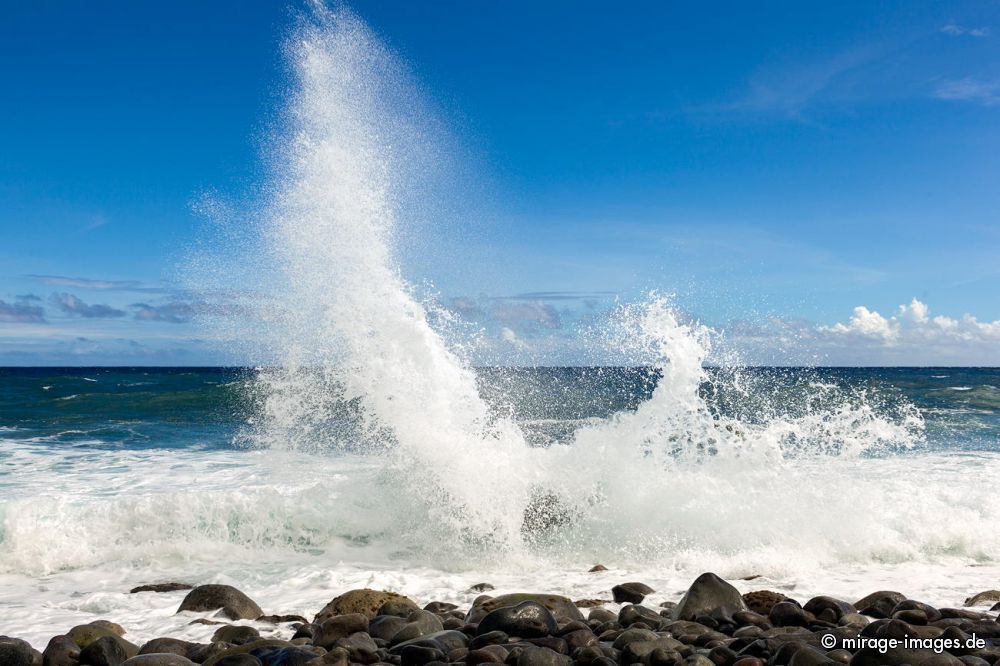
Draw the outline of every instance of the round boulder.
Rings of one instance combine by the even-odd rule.
[[[178,613],[187,611],[198,612],[221,610],[222,614],[232,620],[246,619],[255,620],[264,614],[260,607],[244,593],[234,587],[227,585],[212,584],[195,587],[187,594],[178,609]]]
[[[412,610],[418,610],[417,604],[403,595],[393,592],[368,589],[356,589],[344,593],[330,601],[314,618],[314,622],[320,623],[331,617],[356,613],[364,615],[370,620],[376,616],[381,608],[388,602],[392,601],[399,602],[410,606]]]
[[[545,606],[533,601],[525,601],[515,606],[502,607],[488,613],[478,624],[477,634],[483,634],[493,631],[501,631],[511,636],[516,636],[522,638],[537,638],[552,635],[558,630],[558,625],[554,616]]]
[[[671,614],[674,620],[691,620],[703,616],[731,618],[733,613],[748,609],[738,589],[713,573],[703,573],[694,581]]]

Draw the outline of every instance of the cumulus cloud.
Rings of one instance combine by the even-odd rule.
[[[137,303],[130,306],[133,311],[134,319],[142,321],[155,321],[171,323],[188,323],[196,313],[195,305],[183,302],[171,302],[160,305],[153,305],[146,303]]]
[[[97,319],[104,318],[117,318],[126,315],[124,311],[105,304],[88,304],[73,294],[64,292],[52,294],[51,302],[66,315]]]
[[[0,322],[7,323],[41,323],[45,321],[43,308],[37,304],[40,300],[39,297],[32,294],[18,296],[12,303],[0,299]]]
[[[898,306],[893,313],[884,315],[876,310],[865,306],[856,306],[847,320],[828,325],[820,325],[809,321],[775,318],[762,322],[737,322],[726,328],[727,345],[742,353],[747,362],[782,365],[816,364],[825,365],[1000,365],[1000,321],[982,321],[970,313],[957,318],[933,314],[927,304],[914,297],[910,303]]]
[[[941,28],[941,32],[951,36],[956,36],[987,37],[990,33],[989,27],[978,27],[970,28],[954,23],[949,23]]]

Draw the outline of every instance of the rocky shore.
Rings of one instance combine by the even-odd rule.
[[[195,643],[165,636],[135,645],[121,625],[105,620],[80,625],[52,638],[42,652],[15,637],[0,637],[0,666],[288,666],[357,665],[426,666],[501,664],[512,666],[681,666],[815,666],[820,664],[943,666],[1000,666],[1000,624],[993,614],[968,607],[1000,609],[1000,590],[985,591],[966,600],[965,608],[936,608],[893,591],[878,591],[854,602],[822,596],[800,601],[766,589],[744,594],[714,574],[701,574],[680,600],[653,607],[642,603],[653,590],[639,582],[623,582],[610,589],[611,599],[574,600],[553,594],[527,593],[490,596],[491,586],[485,583],[472,588],[481,594],[468,609],[428,599],[422,607],[416,601],[393,592],[364,589],[346,591],[329,602],[312,619],[291,615],[267,615],[249,596],[226,584],[191,587],[177,611],[206,614],[193,622],[218,626],[209,643]],[[238,623],[247,620],[285,628],[287,640],[264,636],[257,627]],[[177,582],[135,588],[134,593],[174,592],[190,588]]]

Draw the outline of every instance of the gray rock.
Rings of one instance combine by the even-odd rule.
[[[1000,590],[988,590],[976,594],[966,599],[964,603],[965,606],[974,606],[991,604],[995,602],[1000,602]]]
[[[406,597],[393,592],[368,589],[358,589],[345,592],[332,600],[314,617],[314,622],[319,623],[332,616],[356,613],[364,614],[370,619],[374,618],[385,604],[390,601],[397,601],[409,605],[411,610],[417,610],[418,606]]]
[[[630,604],[623,607],[620,611],[617,618],[619,624],[623,627],[628,627],[637,622],[642,622],[648,625],[652,629],[657,629],[660,625],[663,618],[654,610],[633,604]]]
[[[60,635],[52,638],[48,643],[43,653],[43,662],[44,666],[77,666],[80,647],[67,635]]]
[[[36,663],[40,664],[42,659],[42,654],[35,650],[25,641],[20,639],[4,636],[0,636],[0,664],[7,666],[35,666]]]
[[[573,662],[568,656],[560,654],[548,648],[531,646],[523,649],[517,659],[516,666],[570,666]]]
[[[328,618],[318,625],[312,636],[312,644],[329,649],[339,640],[356,633],[368,632],[370,625],[367,615],[359,613],[352,613]],[[406,621],[400,618],[388,615],[383,617],[390,621],[395,620],[405,625]]]
[[[227,585],[213,585],[197,586],[186,595],[177,612],[201,612],[217,610],[221,610],[222,614],[232,620],[245,619],[255,620],[263,615],[261,608],[245,594],[234,587]]]
[[[423,610],[417,610],[412,612],[406,617],[407,623],[389,640],[392,645],[412,640],[419,637],[439,632],[444,629],[442,621],[438,616],[431,612]]]
[[[170,582],[166,583],[162,583],[142,585],[131,589],[130,594],[142,593],[143,592],[166,593],[180,591],[191,590],[195,586],[185,583]]]
[[[853,605],[848,602],[828,596],[819,596],[811,599],[803,606],[804,610],[814,615],[819,616],[824,610],[832,610],[834,615],[834,622],[839,621],[842,616],[846,614],[857,613],[857,609]]]
[[[255,656],[248,654],[233,654],[225,657],[216,662],[215,666],[262,666],[262,662]]]
[[[641,582],[628,582],[623,584],[615,585],[612,589],[613,600],[617,603],[621,603],[640,604],[647,595],[656,591]]]
[[[142,645],[139,651],[138,655],[153,654],[160,654],[169,653],[187,657],[197,646],[197,644],[173,638],[163,637],[165,638],[155,638]]]
[[[454,650],[467,647],[469,643],[469,637],[462,632],[453,630],[446,630],[434,634],[430,634],[422,637],[393,646],[390,650],[390,654],[399,654],[403,648],[409,645],[420,645],[434,647],[440,650],[446,654]]]
[[[526,601],[530,601],[540,604],[549,610],[558,621],[565,622],[584,619],[582,614],[570,598],[551,594],[514,593],[499,596],[494,598],[480,598],[475,601],[466,618],[467,622],[478,622],[490,612],[503,607],[515,606]]]
[[[196,663],[180,655],[169,653],[149,653],[130,658],[124,662],[123,666],[192,666]]]
[[[103,636],[82,649],[79,658],[80,666],[121,666],[129,657],[118,636]]]
[[[704,573],[694,581],[672,613],[672,619],[691,620],[701,616],[726,617],[731,618],[733,613],[748,609],[741,595],[737,589],[713,573]]]
[[[368,625],[368,633],[374,638],[388,641],[407,624],[407,620],[403,618],[385,615],[387,616],[376,616]],[[342,617],[351,617],[349,616],[339,616]],[[323,644],[318,642],[315,644]]]
[[[224,625],[214,632],[212,638],[212,642],[223,642],[235,645],[241,645],[255,641],[260,639],[260,634],[258,630],[250,626],[236,625]]]
[[[515,606],[501,607],[487,614],[478,624],[477,634],[482,634],[493,631],[503,631],[509,635],[524,638],[542,637],[554,634],[558,629],[558,625],[552,613],[542,604],[532,601],[525,601]]]
[[[901,593],[893,591],[877,591],[866,596],[854,603],[855,608],[862,614],[880,619],[889,618],[895,606],[907,598]]]

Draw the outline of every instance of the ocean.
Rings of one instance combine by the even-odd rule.
[[[1000,506],[995,500],[995,473],[1000,457],[1000,368],[707,369],[691,395],[678,395],[669,368],[479,368],[476,385],[492,416],[524,432],[526,452],[470,451],[471,466],[451,469],[430,452],[423,460],[398,441],[386,444],[358,425],[358,408],[345,402],[324,411],[327,431],[311,423],[312,446],[279,447],[267,422],[269,370],[217,368],[0,368],[0,597],[5,631],[39,645],[74,625],[102,617],[126,625],[135,640],[164,634],[205,641],[214,629],[173,614],[184,593],[129,595],[131,586],[155,582],[228,582],[244,590],[269,612],[310,615],[336,594],[353,587],[385,587],[422,599],[471,603],[470,585],[486,581],[503,590],[556,590],[577,598],[607,598],[611,584],[640,579],[658,591],[650,600],[676,600],[696,574],[711,569],[746,589],[779,589],[802,597],[819,592],[854,598],[887,587],[939,605],[959,605],[970,593],[997,586]],[[470,474],[471,480],[437,479],[436,472]],[[512,512],[512,531],[489,507]],[[492,483],[497,478],[509,483],[514,502]],[[596,562],[609,566],[609,573],[585,573]],[[673,409],[643,418],[644,407]],[[634,437],[636,418],[649,436]],[[523,496],[515,478],[531,485]],[[481,496],[483,506],[463,506]],[[706,427],[729,435],[707,436]]]

